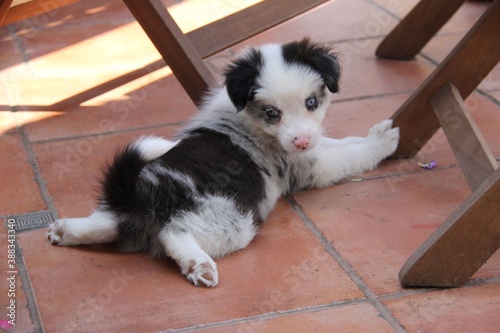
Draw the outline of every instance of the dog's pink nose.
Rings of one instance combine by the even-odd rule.
[[[310,143],[310,139],[307,137],[295,137],[293,141],[294,146],[298,149],[300,150],[304,150],[308,147]]]

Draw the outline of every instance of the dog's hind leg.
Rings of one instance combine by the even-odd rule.
[[[60,219],[51,224],[48,231],[47,236],[51,244],[63,246],[84,244],[107,243],[114,241],[118,233],[117,222],[112,214],[104,211],[96,210],[89,217],[83,218],[68,218]]]
[[[196,286],[215,287],[218,283],[218,273],[216,265],[214,261],[200,246],[194,237],[190,233],[183,231],[175,231],[164,229],[159,233],[159,239],[164,247],[166,254],[177,262],[181,269],[182,274],[186,276],[188,280]]]

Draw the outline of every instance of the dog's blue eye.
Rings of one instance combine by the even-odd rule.
[[[265,113],[265,119],[267,123],[273,124],[279,121],[281,117],[281,111],[278,109],[272,106],[266,106],[262,109]]]
[[[314,111],[318,106],[318,101],[316,97],[314,96],[307,98],[305,102],[305,107],[306,105],[307,110],[312,111]]]
[[[279,111],[275,108],[271,106],[267,107],[263,110],[266,112],[267,117],[271,118],[275,118],[279,116]]]

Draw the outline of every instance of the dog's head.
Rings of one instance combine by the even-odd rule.
[[[251,48],[229,66],[225,74],[226,78],[225,82],[227,91],[230,98],[237,110],[246,112],[255,124],[267,133],[277,138],[286,151],[300,151],[312,148],[317,142],[321,134],[321,124],[330,101],[330,95],[328,91],[335,93],[339,90],[340,66],[337,58],[329,48],[313,43],[307,38],[300,41],[280,45],[274,44],[265,45],[259,48]]]

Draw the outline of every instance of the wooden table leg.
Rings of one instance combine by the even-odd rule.
[[[457,87],[463,100],[469,95],[495,66],[500,61],[500,26],[498,22],[500,15],[500,0],[496,0],[470,30],[466,35],[439,66],[393,115],[394,127],[399,127],[401,135],[400,143],[393,157],[412,157],[418,152],[441,126],[434,112],[430,103],[431,98],[435,96],[442,87],[449,82]]]
[[[465,284],[470,278],[495,252],[500,246],[500,168],[497,168],[469,198],[438,228],[406,262],[400,272],[400,282],[405,287],[415,286],[424,287],[456,287]]]
[[[415,6],[393,30],[385,37],[376,50],[376,55],[383,58],[403,60],[413,59],[416,55],[461,6],[465,0],[422,0]]]
[[[190,97],[197,105],[200,101],[203,94],[209,87],[217,85],[214,77],[203,62],[202,58],[186,36],[185,36],[160,0],[124,0],[124,2],[137,20],[174,73],[176,77]]]

